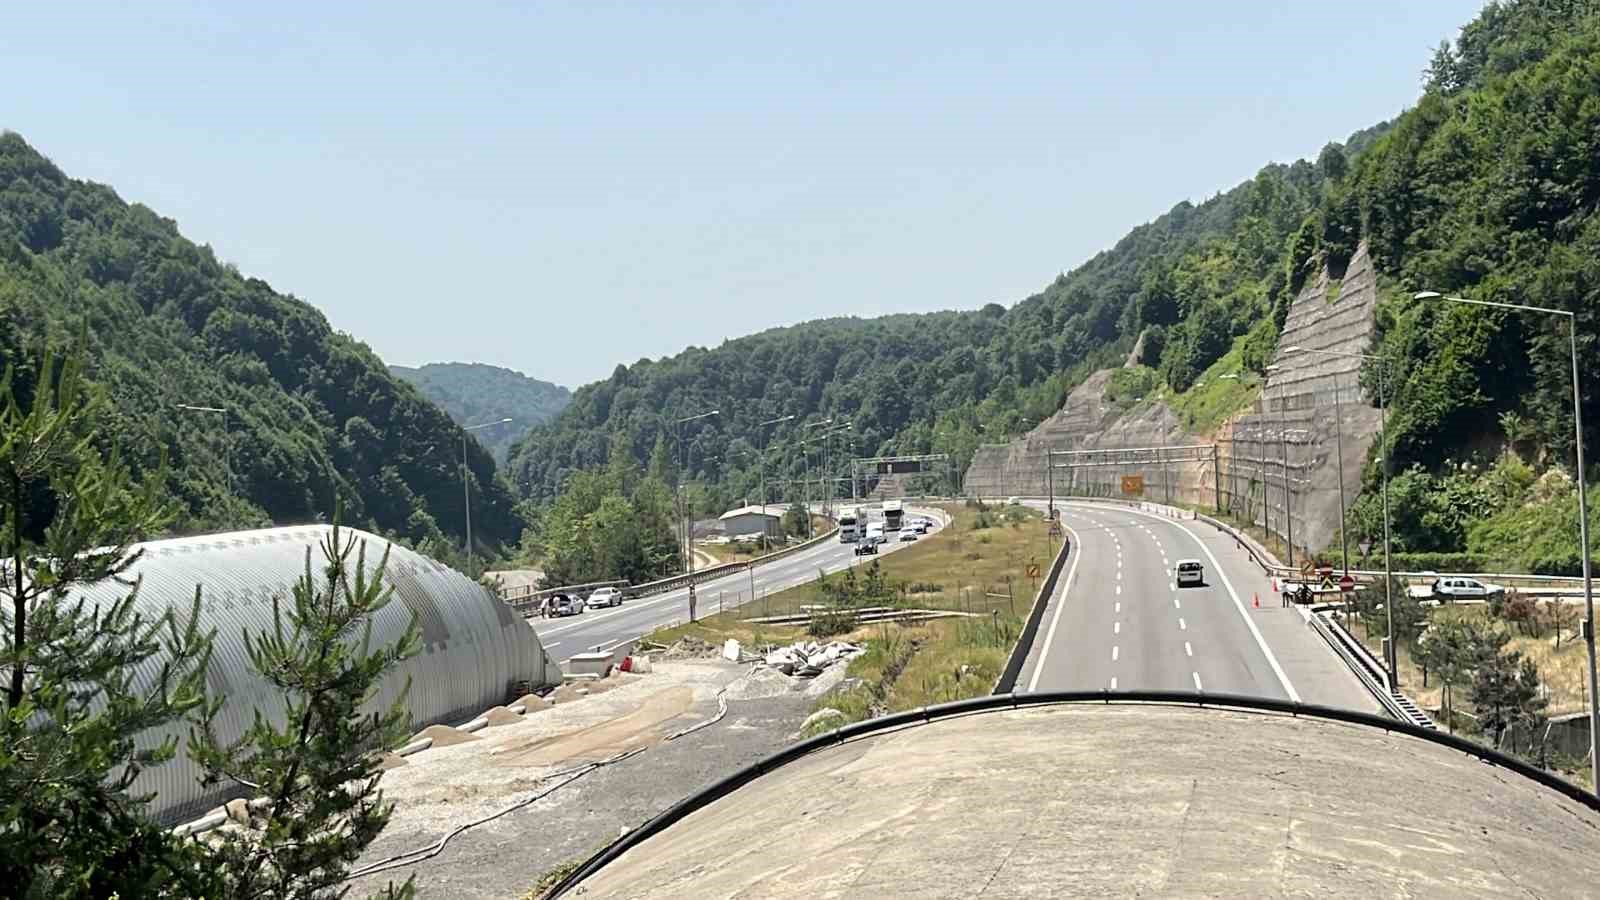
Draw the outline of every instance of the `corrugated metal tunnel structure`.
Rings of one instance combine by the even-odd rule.
[[[547,655],[533,629],[490,591],[465,575],[423,555],[396,545],[391,550],[383,581],[393,588],[393,600],[375,617],[372,630],[373,645],[395,641],[415,613],[423,645],[417,655],[401,663],[381,689],[375,704],[391,704],[411,678],[409,705],[415,727],[466,720],[506,700],[511,693],[560,681],[559,667]],[[274,599],[292,604],[293,587],[305,570],[308,551],[314,576],[320,576],[324,559],[321,547],[333,528],[329,525],[309,525],[207,535],[149,542],[127,577],[140,579],[136,608],[148,618],[171,608],[186,616],[197,585],[202,589],[202,629],[215,629],[215,643],[206,682],[209,694],[227,698],[215,724],[219,739],[230,742],[243,733],[258,709],[281,725],[284,698],[251,669],[242,635],[272,628]],[[142,772],[132,787],[134,794],[156,793],[151,812],[164,822],[178,822],[198,815],[240,793],[221,786],[207,790],[199,784],[200,769],[187,757],[187,724],[142,734],[139,745],[154,744],[169,734],[179,737],[179,754],[164,765]],[[368,572],[381,561],[386,539],[354,529],[341,528],[341,537],[365,542]],[[75,593],[91,602],[125,596],[130,588],[112,581]],[[154,679],[160,657],[147,662],[143,678]]]

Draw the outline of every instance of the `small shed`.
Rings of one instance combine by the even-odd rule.
[[[723,532],[729,539],[753,538],[763,535],[774,538],[781,536],[781,512],[779,507],[750,505],[727,511],[719,517]]]

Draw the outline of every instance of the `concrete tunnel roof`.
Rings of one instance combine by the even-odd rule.
[[[969,714],[863,737],[815,752],[761,776],[651,836],[581,883],[583,898],[839,897],[1202,896],[1575,896],[1600,894],[1600,813],[1530,779],[1439,744],[1362,725],[1272,713],[1159,705],[1061,705]]]

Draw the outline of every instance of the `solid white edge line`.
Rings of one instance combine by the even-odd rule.
[[[1127,511],[1173,525],[1194,540],[1214,566],[1238,613],[1265,657],[1289,699],[1293,702],[1302,702],[1300,697],[1246,609],[1219,561],[1209,546],[1190,529],[1179,521],[1137,510]]]
[[[1067,602],[1069,592],[1073,583],[1078,564],[1081,560],[1083,546],[1076,531],[1063,523],[1064,530],[1070,535],[1072,542],[1078,549],[1071,552],[1072,558],[1065,581],[1060,589],[1060,598],[1053,616],[1028,686],[1029,693],[1036,691],[1040,678],[1045,667],[1061,617],[1062,611]]]

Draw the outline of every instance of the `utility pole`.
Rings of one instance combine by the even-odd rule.
[[[470,575],[473,567],[474,552],[471,529],[469,471],[467,455],[467,433],[473,431],[509,423],[513,420],[508,417],[497,421],[462,428],[462,473],[464,500],[466,549],[467,553],[467,567]]]

